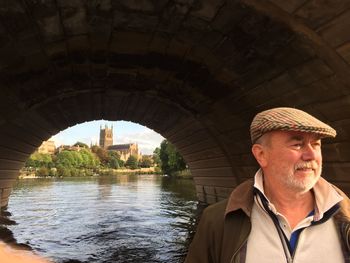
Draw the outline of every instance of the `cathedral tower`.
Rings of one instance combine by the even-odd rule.
[[[99,143],[101,148],[107,149],[109,146],[113,145],[113,126],[110,127],[112,128],[108,128],[107,124],[103,130],[102,125],[100,127],[100,143]]]

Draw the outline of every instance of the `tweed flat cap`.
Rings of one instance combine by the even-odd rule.
[[[251,124],[250,128],[251,140],[253,144],[257,141],[256,140],[266,133],[270,131],[278,130],[291,131],[296,131],[319,134],[323,137],[335,137],[337,132],[333,128],[305,112],[294,108],[280,107],[282,108],[275,108],[258,113],[254,118]]]

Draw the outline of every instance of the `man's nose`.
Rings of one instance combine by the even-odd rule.
[[[304,147],[302,156],[303,160],[315,160],[316,156],[317,155],[319,150],[314,148],[311,144],[306,144]]]

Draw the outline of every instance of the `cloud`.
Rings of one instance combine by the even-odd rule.
[[[114,139],[114,144],[136,143],[137,143],[139,147],[139,151],[143,154],[152,154],[155,148],[160,146],[160,144],[164,138],[159,134],[147,128],[144,129],[144,130],[136,132],[132,132],[126,133],[121,136],[116,136]]]

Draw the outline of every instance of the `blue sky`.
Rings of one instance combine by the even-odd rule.
[[[98,120],[75,125],[55,135],[50,139],[55,141],[56,147],[62,145],[71,145],[79,141],[90,145],[90,143],[95,144],[99,144],[99,137],[100,125],[111,127],[113,124],[113,144],[133,143],[137,143],[142,154],[152,154],[154,149],[159,146],[161,142],[164,138],[159,134],[152,130],[144,126],[132,122],[124,121],[112,121]]]

